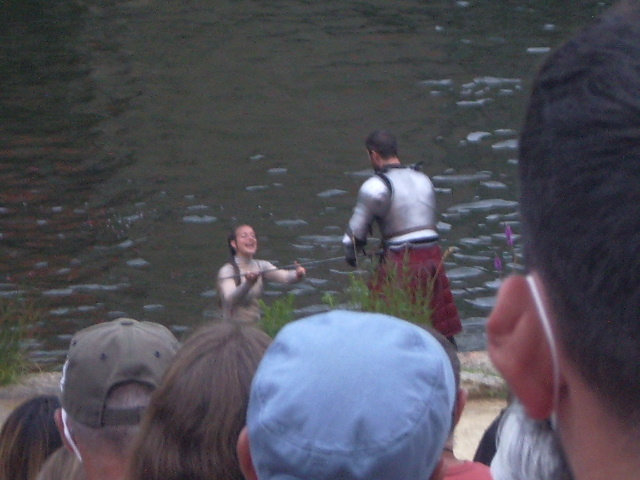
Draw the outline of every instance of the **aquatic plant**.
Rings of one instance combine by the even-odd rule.
[[[512,231],[511,227],[508,223],[505,228],[505,236],[507,245],[512,248],[514,244]]]
[[[500,273],[504,272],[503,271],[503,262],[501,256],[498,256],[500,255],[496,253],[494,257],[494,269]]]
[[[348,291],[353,308],[363,311],[383,313],[418,324],[431,326],[431,319],[432,313],[431,304],[436,278],[446,259],[455,249],[450,248],[445,251],[439,264],[434,272],[422,278],[416,277],[406,257],[400,267],[387,268],[384,272],[378,270],[368,272],[367,276],[352,274]],[[419,283],[426,281],[426,286]]]
[[[21,300],[5,299],[0,299],[0,385],[5,385],[15,381],[18,377],[26,371],[28,363],[25,355],[24,340],[26,339],[28,327],[36,324],[41,315],[34,305]]]
[[[326,305],[331,309],[332,309],[336,308],[337,304],[335,296],[330,292],[324,292],[323,296],[322,297],[322,303]]]
[[[514,236],[513,231],[511,225],[507,223],[504,230],[505,240],[506,245],[511,258],[510,265],[515,269],[518,265],[518,261],[515,249],[514,240]],[[505,263],[503,259],[505,254],[502,252],[498,253],[495,253],[494,260],[494,269],[502,276],[504,273],[504,267]]]
[[[380,271],[378,266],[372,263],[369,268],[351,273],[349,277],[349,284],[344,293],[344,297],[326,291],[322,298],[323,303],[330,309],[339,307],[358,311],[384,313],[417,324],[431,326],[431,299],[437,274],[446,259],[455,249],[449,248],[444,253],[433,275],[428,275],[421,279],[416,279],[406,257],[400,266],[393,266]],[[262,311],[262,327],[272,338],[287,323],[295,319],[294,295],[290,294],[275,300],[270,306],[260,299],[259,301]],[[426,285],[420,285],[419,281],[426,281]]]
[[[269,305],[261,299],[258,300],[262,311],[261,327],[267,334],[273,338],[284,325],[294,320],[294,304],[295,296],[289,292],[289,294],[278,298]]]

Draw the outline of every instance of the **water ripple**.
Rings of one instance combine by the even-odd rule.
[[[457,184],[470,183],[479,181],[483,180],[487,180],[491,178],[491,172],[482,171],[474,174],[464,174],[442,175],[436,175],[431,177],[432,181],[438,183],[453,184]]]
[[[491,132],[482,131],[478,131],[480,132],[472,132],[467,135],[466,139],[470,142],[475,143],[479,142],[485,138],[491,136]]]
[[[217,221],[217,217],[212,216],[208,215],[199,216],[197,215],[189,215],[182,218],[185,223],[196,223],[200,224],[205,223],[212,223]]]
[[[285,219],[283,220],[279,220],[274,223],[277,225],[283,227],[295,227],[299,226],[306,225],[309,223],[301,219]]]
[[[127,261],[126,264],[131,267],[135,267],[140,268],[146,267],[150,265],[150,263],[142,258],[135,258],[137,259],[132,259]]]
[[[318,197],[325,198],[337,196],[346,194],[348,192],[344,190],[338,189],[330,189],[321,192],[317,194]]]
[[[516,139],[510,139],[504,141],[498,142],[492,145],[492,149],[495,150],[517,150],[518,148],[518,140]]]
[[[487,199],[485,200],[481,200],[474,202],[456,205],[452,206],[447,209],[447,212],[454,213],[467,213],[473,211],[490,211],[496,209],[512,209],[518,207],[518,202],[509,200],[499,199]]]
[[[472,278],[484,274],[484,273],[481,269],[474,267],[459,267],[447,270],[447,275],[450,280],[456,280]]]

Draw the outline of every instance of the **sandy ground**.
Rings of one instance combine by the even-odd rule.
[[[454,432],[454,451],[457,458],[462,459],[472,460],[479,442],[485,430],[506,404],[506,401],[502,399],[471,399],[467,404],[463,412],[461,419]]]
[[[500,411],[506,406],[507,390],[506,385],[491,363],[486,351],[458,353],[461,364],[461,385],[469,392],[469,399],[463,412],[461,419],[454,432],[454,452],[458,458],[472,460],[479,442],[484,432]]]

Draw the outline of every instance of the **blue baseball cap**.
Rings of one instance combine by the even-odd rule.
[[[383,314],[335,310],[292,322],[283,328],[269,347],[259,366],[252,383],[247,419],[251,457],[260,480],[347,480],[404,479],[427,480],[435,470],[450,430],[456,391],[451,363],[443,347],[430,333],[411,323]]]

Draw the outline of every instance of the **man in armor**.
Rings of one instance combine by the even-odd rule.
[[[353,266],[357,265],[357,250],[363,250],[374,220],[378,225],[383,243],[383,252],[377,273],[371,285],[372,291],[381,292],[383,283],[393,268],[394,281],[399,281],[403,288],[409,288],[414,299],[417,295],[430,296],[431,324],[441,333],[453,341],[453,336],[461,331],[462,327],[457,309],[453,300],[445,270],[436,227],[436,205],[434,188],[430,179],[415,166],[408,167],[401,164],[398,156],[396,139],[391,133],[377,129],[367,137],[365,144],[375,175],[364,182],[359,191],[356,205],[343,240],[346,262]]]

